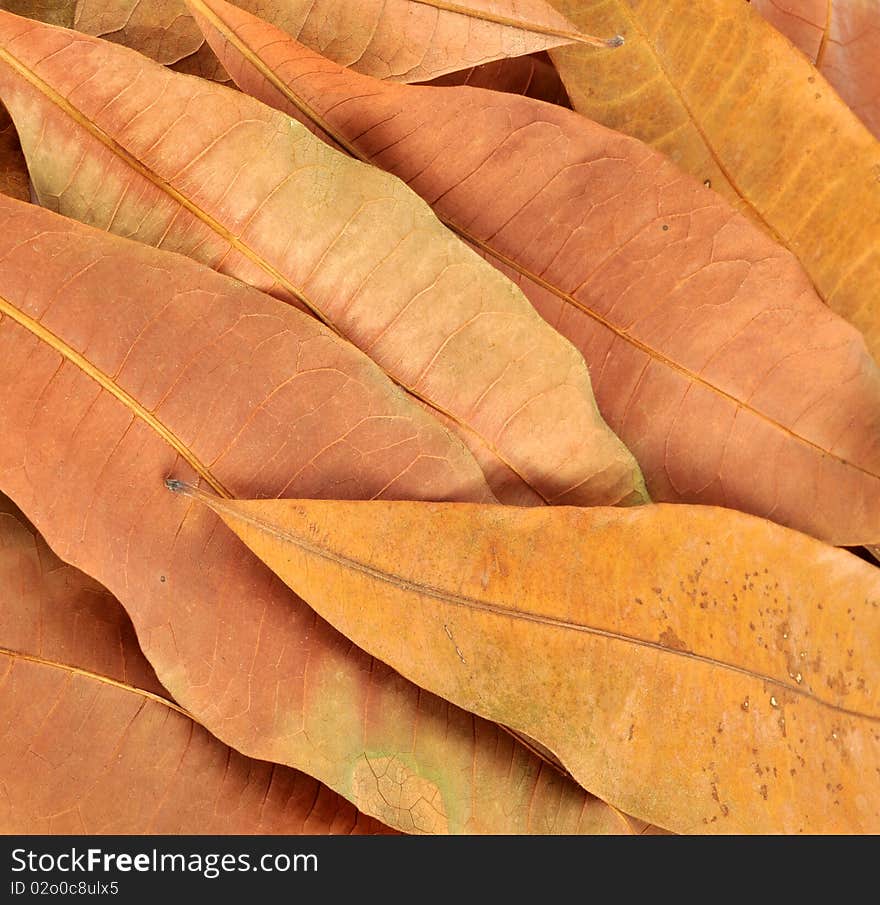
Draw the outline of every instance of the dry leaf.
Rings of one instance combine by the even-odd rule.
[[[519,290],[442,226],[426,204],[397,179],[334,151],[294,121],[256,101],[210,83],[180,76],[122,47],[0,13],[0,93],[16,122],[37,196],[44,205],[122,235],[181,252],[310,311],[369,354],[401,387],[444,417],[480,459],[492,487],[505,502],[636,503],[646,501],[643,481],[635,460],[601,418],[592,393],[587,365],[574,347],[543,322]]]
[[[0,0],[0,8],[39,21],[72,29],[130,47],[176,70],[221,82],[230,80],[213,53],[205,44],[200,31],[186,11],[183,0]]]
[[[388,0],[239,0],[238,6],[270,22],[336,62],[377,78],[406,82],[427,81],[449,73],[508,57],[516,57],[575,42],[586,47],[604,46],[608,41],[581,33],[546,0]],[[614,32],[603,37],[613,40]]]
[[[323,51],[371,74],[411,81],[427,81],[439,76],[453,84],[468,82],[567,104],[567,95],[551,62],[522,55],[575,40],[589,42],[589,37],[574,33],[570,23],[543,0],[466,0],[459,4],[421,0],[354,0],[322,0],[318,3],[302,3],[297,0],[240,0],[239,4],[252,13],[317,43]],[[178,71],[223,83],[229,79],[180,0],[0,0],[0,8],[40,21],[69,28],[127,46]],[[400,71],[403,65],[412,67],[412,72]]]
[[[5,726],[0,747],[0,833],[189,833],[193,834],[260,833],[387,833],[389,829],[357,812],[348,802],[300,772],[243,757],[217,741],[171,700],[138,648],[132,625],[116,600],[94,580],[59,560],[9,500],[0,496],[0,586],[3,590],[3,606],[0,610],[0,725]]]
[[[861,330],[874,357],[880,357],[880,145],[804,56],[741,0],[703,0],[699,5],[683,0],[551,0],[578,28],[616,29],[625,35],[626,44],[612,54],[564,47],[551,52],[576,110],[610,127],[638,137],[670,155],[677,164],[739,205],[800,259],[826,304]]]
[[[722,508],[658,505],[623,511],[604,507],[528,509],[493,505],[289,500],[226,500],[170,482],[217,512],[244,542],[306,601],[356,643],[427,689],[481,715],[521,730],[549,747],[584,786],[629,813],[677,832],[802,833],[877,832],[880,827],[880,710],[875,669],[880,640],[880,571],[859,558],[772,523]]]
[[[788,0],[783,4],[769,0],[751,0],[751,5],[807,55],[856,114],[876,136],[880,136],[880,5],[876,0]]]
[[[227,495],[490,499],[482,474],[460,443],[389,382],[371,361],[315,321],[292,308],[183,258],[87,228],[45,210],[0,197],[0,490],[11,495],[62,558],[95,577],[122,602],[135,624],[143,651],[174,698],[214,734],[246,755],[302,768],[387,824],[412,832],[629,832],[627,821],[514,741],[509,734],[428,694],[357,649],[305,606],[207,513],[182,504],[161,486],[168,473],[188,474]]]
[[[797,262],[711,192],[681,174],[658,153],[572,113],[530,100],[459,89],[435,90],[380,82],[346,71],[222,0],[190,0],[209,39],[243,89],[319,128],[352,153],[397,174],[430,202],[443,220],[516,280],[545,318],[568,336],[586,356],[602,413],[637,456],[654,499],[724,505],[762,515],[838,544],[865,543],[880,537],[880,374],[856,331],[829,311],[813,291]],[[460,142],[461,123],[469,123],[480,142]]]

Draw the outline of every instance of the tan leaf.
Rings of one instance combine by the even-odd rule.
[[[44,205],[122,235],[180,252],[310,311],[372,357],[401,387],[444,417],[485,465],[487,479],[507,503],[634,504],[647,499],[636,461],[600,417],[581,353],[544,322],[518,288],[460,242],[399,179],[337,153],[287,116],[220,86],[178,75],[125,48],[0,13],[0,91],[17,125],[37,196]]]

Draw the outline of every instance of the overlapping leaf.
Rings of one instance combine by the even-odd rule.
[[[579,28],[614,28],[625,34],[626,44],[611,55],[582,53],[577,47],[551,50],[575,109],[599,122],[642,139],[670,155],[678,165],[736,203],[799,258],[825,302],[864,333],[871,352],[880,355],[880,145],[804,56],[741,0],[705,0],[699,4],[676,0],[552,0]]]
[[[546,0],[358,0],[239,0],[238,6],[269,21],[340,64],[378,78],[407,82],[427,81],[448,73],[510,57],[516,57],[574,42],[591,48],[606,42],[581,33]],[[602,37],[610,39],[616,36],[612,33]]]
[[[769,0],[751,0],[751,5],[804,52],[875,136],[880,135],[880,6],[875,0],[788,0],[783,4]]]
[[[37,195],[43,204],[106,229],[191,256],[292,303],[303,305],[365,351],[401,386],[446,419],[484,464],[489,483],[505,501],[628,504],[645,500],[643,480],[634,459],[599,416],[584,359],[571,344],[544,323],[518,289],[446,230],[426,205],[399,180],[334,151],[287,116],[220,86],[178,75],[124,48],[0,13],[0,90],[17,125]]]
[[[584,41],[588,37],[572,33],[571,25],[543,0],[479,0],[456,4],[402,0],[379,4],[371,0],[323,0],[318,4],[287,0],[240,0],[238,6],[316,42],[326,53],[374,75],[426,82],[437,77],[455,85],[466,82],[489,88],[525,94],[552,102],[567,102],[567,95],[551,62],[540,58],[544,48],[573,40]],[[0,0],[0,9],[123,44],[178,71],[221,82],[229,80],[186,8],[184,0]],[[404,59],[415,65],[413,72],[399,70]]]
[[[424,692],[360,651],[320,619],[206,514],[169,495],[161,481],[170,472],[195,479],[226,495],[490,499],[482,474],[462,445],[387,380],[373,363],[312,318],[181,257],[93,230],[31,205],[0,198],[0,488],[14,498],[61,557],[97,578],[124,604],[136,627],[143,651],[174,698],[211,732],[246,755],[302,768],[390,826],[413,832],[628,832],[629,823],[517,743],[509,734]]]
[[[680,174],[658,153],[572,113],[525,99],[465,90],[439,90],[383,83],[346,71],[222,0],[190,0],[210,40],[242,88],[314,125],[358,156],[400,176],[433,205],[440,216],[500,268],[516,279],[540,312],[584,352],[603,415],[638,457],[654,499],[721,504],[760,514],[839,544],[865,543],[880,536],[880,375],[857,332],[829,311],[816,296],[796,261],[714,194]],[[463,121],[481,137],[477,143],[458,141]]]
[[[502,720],[548,746],[584,785],[633,814],[678,832],[818,833],[877,832],[880,827],[880,691],[875,660],[880,644],[880,571],[855,556],[760,519],[720,508],[659,505],[634,509],[520,508],[485,505],[283,500],[231,501],[197,493],[284,580],[347,636],[424,687],[491,719]]]
[[[0,807],[0,831],[7,833],[299,833],[382,833],[388,830],[309,777],[288,768],[247,759],[218,742],[170,700],[138,648],[132,626],[119,604],[95,581],[60,561],[8,500],[0,496],[0,587],[4,592],[0,614],[0,778],[4,792]]]

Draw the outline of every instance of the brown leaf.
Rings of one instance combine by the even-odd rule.
[[[168,693],[141,652],[131,622],[119,604],[100,583],[59,559],[14,503],[0,493],[0,587],[4,588],[4,605],[0,612],[0,646],[5,650],[91,672],[158,697],[169,698]]]
[[[545,318],[571,339],[586,356],[602,413],[637,456],[654,499],[719,504],[766,516],[835,543],[860,543],[880,537],[880,374],[858,334],[817,299],[796,261],[713,193],[681,174],[660,154],[574,114],[525,99],[458,89],[435,90],[383,83],[346,71],[222,0],[190,0],[208,36],[243,89],[320,128],[355,155],[395,173],[432,204],[443,220],[516,280]],[[480,136],[479,142],[461,142],[461,123]]]
[[[208,514],[170,496],[161,482],[171,471],[229,495],[490,499],[483,477],[463,446],[388,381],[371,361],[312,318],[185,258],[95,231],[44,210],[0,197],[0,488],[16,501],[63,559],[93,575],[127,607],[147,658],[175,699],[221,740],[249,756],[302,768],[390,826],[413,832],[630,832],[624,819],[526,750],[500,729],[424,692],[356,648],[304,605]]]
[[[25,201],[30,200],[30,185],[27,167],[15,128],[5,108],[0,104],[0,193]]]
[[[0,725],[7,727],[0,750],[0,779],[4,792],[0,806],[0,833],[189,833],[193,834],[260,833],[384,833],[391,832],[312,779],[291,769],[245,758],[218,742],[174,703],[139,650],[131,623],[118,603],[100,584],[58,559],[10,501],[0,495],[0,585],[4,590],[0,619]]]
[[[767,0],[751,0],[751,5],[765,18],[804,52],[855,113],[876,136],[880,136],[880,6],[875,0],[789,0],[784,4]]]
[[[220,82],[230,80],[212,51],[206,46],[199,30],[186,10],[183,0],[0,0],[0,8],[39,21],[72,29],[130,47],[176,70]]]
[[[367,73],[404,81],[424,81],[452,73],[455,85],[470,77],[486,88],[490,81],[503,85],[495,90],[519,91],[522,83],[531,95],[553,101],[568,98],[552,64],[519,62],[519,57],[573,41],[605,45],[577,32],[544,0],[465,0],[461,4],[435,0],[331,0],[305,3],[298,0],[240,0],[239,6],[314,43],[334,59],[339,58]],[[181,0],[0,0],[0,8],[40,21],[69,28],[127,46],[178,71],[221,82],[229,80]]]
[[[288,117],[240,94],[174,73],[122,47],[0,13],[0,90],[19,129],[37,196],[45,206],[123,235],[181,252],[310,311],[371,356],[401,387],[444,417],[481,460],[490,483],[504,501],[525,504],[548,502],[631,504],[647,499],[637,462],[599,416],[584,359],[570,343],[542,321],[521,291],[447,231],[423,202],[396,178],[339,154]]]
[[[170,485],[206,503],[286,582],[353,641],[424,687],[482,716],[503,722],[547,744],[582,784],[629,813],[677,832],[874,833],[880,829],[880,700],[875,654],[880,647],[880,571],[854,556],[764,520],[719,508],[658,505],[624,511],[602,507],[526,509],[493,505],[289,500],[227,501],[172,481]]]
[[[73,23],[57,23],[96,37],[100,37],[131,48],[179,71],[220,82],[228,81],[228,76],[213,53],[205,45],[199,30],[191,16],[187,15],[182,0],[77,0]]]
[[[69,28],[73,27],[77,0],[0,0],[0,9],[50,24]]]
[[[861,330],[873,355],[880,358],[880,145],[804,56],[741,0],[705,0],[698,4],[681,0],[550,0],[580,28],[614,28],[625,34],[626,44],[612,54],[602,51],[586,53],[577,48],[559,48],[551,52],[576,110],[601,123],[644,140],[669,155],[681,167],[730,199],[798,257],[826,304]]]

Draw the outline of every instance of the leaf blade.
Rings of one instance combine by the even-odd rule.
[[[875,358],[880,348],[880,321],[876,300],[880,295],[880,194],[876,189],[880,163],[880,145],[798,50],[739,0],[713,0],[698,7],[679,1],[642,0],[604,4],[553,0],[555,6],[582,27],[613,21],[629,38],[614,60],[614,64],[562,48],[551,52],[576,109],[601,123],[635,136],[674,157],[679,166],[723,194],[798,257],[826,304],[861,330]],[[699,55],[694,57],[694,35],[699,35]],[[621,84],[631,85],[630,95],[620,91]]]
[[[349,803],[301,773],[244,758],[212,737],[171,700],[140,651],[131,624],[118,602],[98,583],[58,559],[10,501],[0,497],[0,584],[6,591],[0,621],[0,671],[13,676],[0,695],[4,726],[39,725],[40,736],[51,739],[43,764],[33,753],[44,747],[38,737],[17,733],[7,739],[0,760],[4,794],[0,825],[5,833],[63,832],[144,833],[388,833],[380,823],[357,813]],[[124,742],[116,708],[129,712],[139,699],[142,704],[126,734],[136,734],[142,749]],[[77,708],[80,698],[90,700],[96,715],[86,716],[87,735],[65,711],[67,702]],[[60,696],[50,696],[51,711],[42,710],[39,692],[66,682]],[[101,754],[109,749],[115,756],[101,762]],[[123,775],[127,794],[118,794]],[[166,765],[176,765],[161,778]],[[79,684],[81,697],[72,691]]]
[[[547,744],[580,781],[635,816],[677,832],[872,832],[880,820],[880,801],[873,778],[880,758],[880,703],[873,665],[880,626],[880,572],[849,554],[762,520],[727,510],[661,504],[634,510],[556,508],[531,510],[475,504],[355,503],[304,500],[224,501],[199,491],[196,495],[281,577],[351,638],[417,681],[468,708],[507,723]],[[341,589],[363,603],[355,608],[335,604]],[[429,537],[443,536],[445,546],[425,556]]]
[[[812,3],[797,0],[786,8],[777,7],[766,0],[752,0],[751,6],[802,50],[875,136],[880,136],[880,82],[875,63],[880,47],[880,10],[869,0],[846,0],[842,3],[833,3],[828,0]]]

